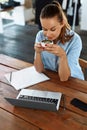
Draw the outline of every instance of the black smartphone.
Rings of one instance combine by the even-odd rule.
[[[80,109],[86,112],[87,112],[87,103],[84,102],[76,98],[72,99],[74,100],[71,100],[70,104],[71,104]]]

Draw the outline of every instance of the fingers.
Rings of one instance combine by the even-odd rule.
[[[40,43],[36,43],[34,46],[35,51],[39,53],[42,53],[40,52],[44,51],[44,49],[41,45]]]
[[[51,48],[55,45],[53,44],[47,44],[44,46]]]
[[[35,43],[35,45],[33,46],[37,47],[41,47],[41,44],[39,43]]]
[[[45,47],[46,52],[47,51],[51,51],[55,50],[55,45],[51,44],[46,44]]]

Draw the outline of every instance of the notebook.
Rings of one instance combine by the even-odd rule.
[[[5,77],[12,86],[17,90],[18,90],[31,86],[36,84],[50,79],[50,78],[43,73],[39,73],[36,71],[34,66],[30,67],[28,67],[17,71],[5,74]]]
[[[10,103],[15,106],[28,108],[39,109],[52,111],[56,111],[59,110],[60,101],[61,99],[62,93],[58,92],[44,91],[38,90],[26,89],[22,89],[19,93],[17,97],[15,98],[9,98],[5,97],[6,100]]]

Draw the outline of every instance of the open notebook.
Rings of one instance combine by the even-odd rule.
[[[19,93],[16,99],[10,98],[4,98],[13,105],[16,106],[30,108],[37,109],[48,110],[53,111],[57,111],[59,108],[61,98],[62,94],[59,92],[44,91],[38,90],[26,89],[22,89]]]
[[[28,87],[35,84],[45,81],[51,79],[44,74],[43,73],[39,73],[36,71],[34,66],[31,67],[28,67],[24,69],[22,69],[18,71],[13,72],[5,74],[6,79],[7,79],[12,86],[17,90],[22,89],[26,87]]]

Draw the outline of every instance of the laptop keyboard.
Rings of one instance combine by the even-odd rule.
[[[48,103],[53,104],[57,105],[58,101],[58,99],[48,98],[38,97],[25,95],[20,95],[18,99],[29,101],[35,101],[45,103],[46,103],[50,104]]]

